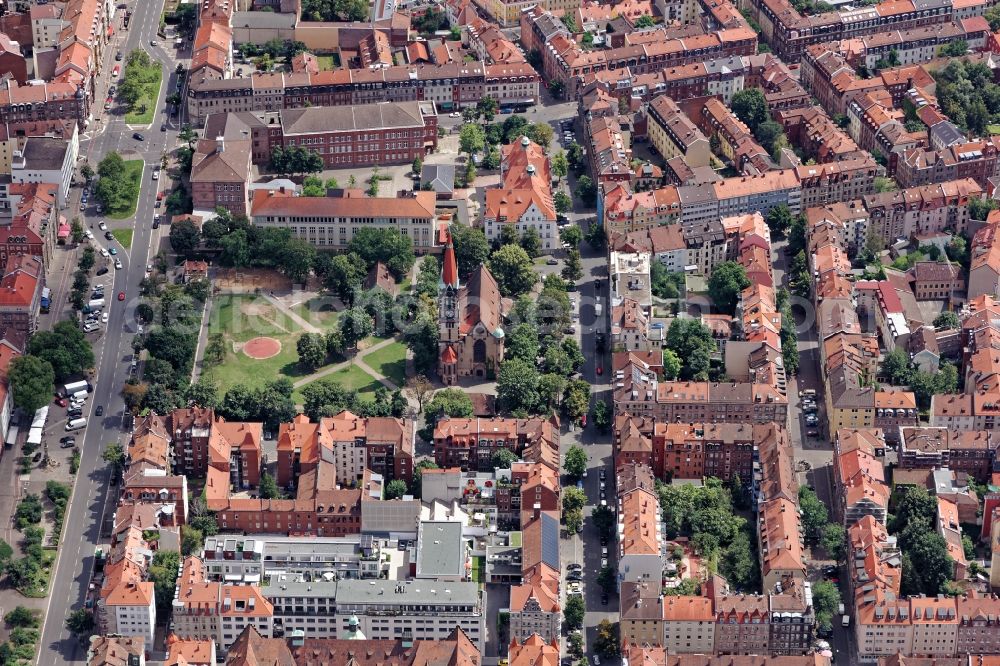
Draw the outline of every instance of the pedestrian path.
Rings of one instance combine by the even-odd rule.
[[[394,337],[381,341],[362,351],[357,353],[352,359],[328,366],[310,375],[305,376],[294,382],[293,386],[297,389],[303,386],[344,369],[354,364],[361,368],[365,372],[389,388],[394,390],[398,387],[393,382],[382,375],[363,362],[364,356],[396,342]]]
[[[267,292],[262,291],[260,295],[262,296],[276,308],[281,312],[287,316],[297,324],[305,331],[311,333],[323,333],[325,332],[307,321],[287,306],[284,302]]]

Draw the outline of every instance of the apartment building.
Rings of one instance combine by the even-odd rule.
[[[49,266],[52,249],[55,245],[59,223],[57,213],[56,194],[57,186],[53,184],[31,183],[20,184],[9,183],[0,185],[0,237],[0,261],[5,265],[12,256],[23,255],[41,257],[44,265]]]
[[[662,520],[658,497],[651,490],[640,489],[619,494],[617,511],[618,579],[619,585],[626,582],[639,583],[648,582],[654,584],[663,579],[665,564],[666,546],[662,532]]]
[[[973,429],[961,430],[950,427],[935,426],[932,402],[932,427],[914,427],[902,429],[901,440],[899,451],[899,466],[904,469],[930,469],[946,467],[957,472],[964,472],[981,482],[986,482],[990,478],[996,454],[997,445],[991,432]]]
[[[90,636],[86,658],[88,666],[108,664],[126,664],[130,666],[145,666],[145,640],[140,636],[95,636]]]
[[[204,134],[206,138],[221,137],[229,141],[250,138],[252,163],[259,166],[267,165],[275,148],[304,147],[320,155],[327,169],[336,169],[388,164],[408,164],[418,157],[422,159],[437,147],[438,137],[436,108],[433,102],[414,101],[377,103],[360,106],[315,107],[209,115],[206,120]]]
[[[589,117],[585,125],[587,155],[591,170],[592,177],[598,188],[607,187],[613,183],[630,183],[634,177],[630,138],[627,133],[623,133],[623,127],[630,127],[627,118],[608,115],[595,117]],[[585,116],[592,116],[593,107],[588,107],[586,98],[580,100],[582,110]]]
[[[622,640],[636,644],[662,647],[666,635],[665,630],[666,621],[664,613],[664,602],[668,598],[662,595],[662,589],[659,582],[653,583],[648,582],[638,583],[622,582],[619,589],[620,605],[620,633]]]
[[[786,0],[752,0],[747,7],[755,21],[762,27],[761,37],[771,45],[775,54],[787,61],[797,61],[809,46],[833,40],[845,39],[950,22],[953,15],[951,2],[938,1],[922,4],[918,7],[912,4],[899,5],[893,2],[883,2],[876,5],[829,12],[813,17],[805,17]]]
[[[259,583],[262,579],[283,574],[307,574],[317,579],[332,572],[339,579],[369,579],[387,576],[396,557],[388,542],[369,535],[354,534],[341,537],[315,537],[308,539],[270,535],[251,537],[237,535],[206,538],[201,554],[204,574],[207,580],[228,582]]]
[[[794,168],[801,185],[801,205],[803,209],[846,201],[850,201],[873,194],[877,165],[870,155],[860,157],[814,165],[802,165]]]
[[[512,451],[524,460],[532,462],[541,462],[558,469],[560,444],[558,422],[539,418],[523,419],[501,418],[442,418],[436,422],[434,434],[434,453],[436,461],[441,468],[457,467],[474,470],[492,468],[492,456],[498,450],[505,448]]]
[[[633,192],[631,187],[626,183],[614,183],[605,190],[603,197],[604,224],[609,234],[627,234],[646,231],[651,232],[660,227],[668,228],[680,218],[680,202],[676,188],[662,188],[641,192]],[[682,258],[675,270],[683,270],[686,260]],[[675,250],[680,251],[684,246],[682,245]]]
[[[728,104],[734,93],[742,89],[742,73],[733,77],[734,67],[724,65],[723,61],[735,61],[736,70],[742,70],[742,57],[756,54],[757,35],[748,25],[719,31],[682,37],[664,27],[654,31],[637,44],[626,44],[617,48],[587,51],[571,39],[558,35],[547,43],[543,74],[548,81],[557,81],[563,85],[568,98],[575,99],[582,84],[586,85],[589,76],[605,74],[617,75],[622,70],[636,75],[653,74],[665,81],[678,75],[702,91],[689,95],[676,95],[666,91],[674,99],[709,94],[720,94]]]
[[[410,485],[412,480],[415,433],[413,420],[387,417],[359,417],[345,410],[335,416],[322,418],[318,423],[311,423],[304,414],[297,415],[290,423],[280,424],[278,434],[276,482],[282,487],[295,487],[302,474],[316,470],[320,461],[332,462],[338,483],[350,484],[364,477],[365,469],[380,475],[387,482],[398,478]]]
[[[650,419],[634,417],[627,413],[618,413],[613,427],[616,462],[640,462],[650,466],[657,478],[699,479],[707,476],[728,479],[736,474],[748,482],[752,479],[755,443],[771,434],[778,426],[772,423],[761,424],[739,423],[680,423],[654,422]]]
[[[680,157],[692,168],[709,166],[711,151],[708,139],[671,98],[665,95],[660,95],[651,101],[647,107],[648,119],[648,126],[647,130],[650,141],[664,159]]]
[[[485,600],[480,592],[478,584],[472,582],[398,581],[347,581],[336,582],[334,621],[338,633],[346,629],[351,617],[357,617],[361,632],[373,639],[391,639],[399,633],[407,633],[415,638],[427,640],[447,638],[458,627],[466,634],[474,645],[481,647],[485,639]],[[308,614],[312,609],[317,614],[321,614],[306,591],[301,588],[281,590],[272,585],[266,590],[275,606],[282,605],[287,613],[289,606],[301,606]]]
[[[428,666],[432,664],[468,664],[481,663],[480,651],[461,630],[456,629],[445,639],[414,639],[408,638],[368,639],[358,624],[349,620],[347,629],[341,638],[325,638],[296,635],[283,638],[266,638],[251,626],[244,630],[230,648],[226,662],[228,666],[256,666],[262,662],[291,666],[295,664],[306,664],[317,659],[329,664],[355,664],[369,666],[371,659],[382,659],[409,666]]]
[[[670,654],[701,654],[714,652],[716,623],[713,611],[713,602],[710,598],[698,596],[667,596],[663,601],[664,634],[663,646]]]
[[[137,421],[129,448],[156,439],[168,443],[172,450],[164,454],[170,458],[176,473],[204,478],[210,465],[218,466],[230,474],[230,482],[239,488],[257,487],[260,478],[262,423],[227,422],[211,409],[192,407],[175,410],[165,416],[149,415]]]
[[[204,576],[203,562],[198,558],[191,556],[184,559],[172,607],[173,632],[180,638],[191,638],[210,639],[216,643],[221,653],[225,653],[237,638],[249,625],[265,636],[270,636],[274,628],[274,608],[257,585],[232,585],[209,581]]]
[[[1000,289],[1000,225],[1000,217],[991,214],[987,220],[987,224],[976,231],[969,248],[970,254],[970,268],[969,272],[967,296],[969,300],[982,296],[995,297]]]
[[[347,248],[357,228],[368,227],[394,229],[409,237],[418,253],[433,252],[438,246],[437,220],[435,210],[436,200],[434,192],[422,191],[407,193],[397,197],[366,197],[358,190],[341,190],[328,197],[298,197],[289,192],[269,190],[256,190],[253,197],[250,218],[255,226],[270,228],[288,228],[295,237],[306,241],[319,249],[331,250]]]
[[[486,65],[481,62],[393,65],[376,69],[342,69],[314,73],[254,73],[245,78],[216,79],[205,77],[193,80],[189,83],[187,102],[189,118],[199,126],[213,113],[226,113],[304,108],[308,107],[355,106],[387,102],[432,102],[438,109],[449,110],[474,106],[490,89],[501,105],[537,103],[540,78],[531,68],[520,65]]]
[[[876,449],[885,450],[885,444],[882,431],[878,429],[863,429],[851,430],[837,430],[834,445],[834,481],[838,490],[837,514],[847,528],[866,516],[871,516],[883,525],[886,521],[890,490],[886,483],[882,463],[876,456]]]
[[[942,300],[950,303],[956,294],[965,291],[965,282],[960,270],[956,265],[950,263],[922,261],[916,263],[910,271],[913,287],[914,295],[917,300]]]
[[[914,148],[903,153],[897,162],[895,177],[899,185],[906,188],[949,180],[971,178],[982,188],[989,188],[989,183],[999,175],[998,158],[1000,154],[1000,136],[987,139],[962,143],[937,150],[926,148]]]

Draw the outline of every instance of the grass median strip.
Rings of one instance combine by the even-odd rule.
[[[135,215],[144,165],[143,160],[125,160],[124,165],[124,173],[121,181],[126,189],[124,195],[124,205],[116,208],[109,208],[106,212],[107,217],[120,220],[130,218]]]
[[[115,229],[111,231],[116,240],[123,248],[128,249],[130,248],[134,232],[132,228],[128,228],[124,229]]]

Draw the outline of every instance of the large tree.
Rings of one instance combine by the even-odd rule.
[[[404,279],[415,261],[412,238],[394,229],[363,227],[354,234],[348,246],[349,251],[358,255],[365,263],[367,269],[371,269],[377,262],[382,262],[393,274],[398,281]]]
[[[730,107],[736,116],[747,125],[751,132],[756,134],[758,126],[770,119],[767,103],[763,91],[759,88],[746,88],[734,94]]]
[[[174,252],[183,256],[190,256],[200,243],[200,233],[197,226],[191,220],[181,220],[172,224],[169,234],[170,243]]]
[[[882,373],[894,384],[908,386],[912,382],[914,375],[914,371],[908,355],[903,349],[897,347],[885,355],[882,364]]]
[[[711,356],[716,350],[715,342],[709,329],[696,319],[674,319],[668,329],[666,344],[667,349],[673,351],[682,363],[679,378],[683,380],[704,381],[708,379],[708,373],[711,362]]]
[[[497,282],[502,295],[509,297],[515,297],[530,291],[537,279],[531,259],[522,247],[512,244],[503,246],[493,253],[489,264],[490,270]]]
[[[564,469],[569,476],[575,478],[580,478],[587,469],[588,461],[588,457],[583,448],[577,445],[572,445],[566,452],[563,465]]]
[[[453,224],[450,228],[455,254],[459,277],[464,279],[474,270],[487,263],[490,251],[489,242],[481,229],[461,224]]]
[[[15,405],[30,415],[48,403],[52,395],[55,379],[55,375],[51,363],[35,356],[27,355],[14,358],[8,370],[8,377],[13,395],[13,401]]]
[[[507,411],[523,410],[530,413],[535,410],[539,402],[539,374],[534,365],[517,358],[505,360],[501,365],[498,376],[496,388],[498,397]]]
[[[739,300],[742,290],[752,285],[746,274],[745,268],[739,263],[728,261],[720,264],[714,269],[708,283],[708,292],[715,306],[724,313],[732,315]]]
[[[32,338],[28,346],[28,353],[48,361],[52,365],[56,381],[60,381],[90,368],[94,365],[94,355],[90,344],[82,330],[73,321],[61,321],[50,331],[39,331]]]

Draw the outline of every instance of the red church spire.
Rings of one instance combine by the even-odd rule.
[[[444,257],[441,278],[442,286],[458,288],[459,284],[457,264],[455,256],[452,238],[449,230]]]

